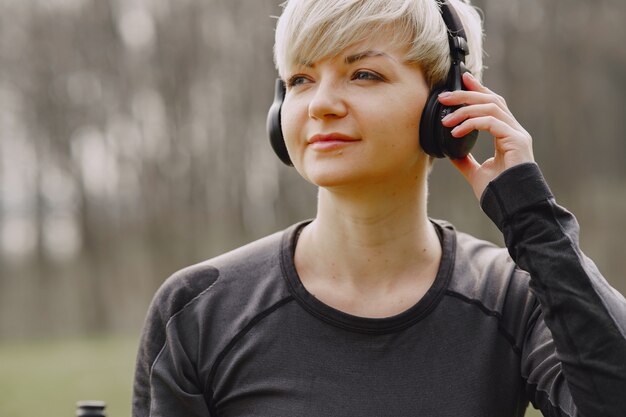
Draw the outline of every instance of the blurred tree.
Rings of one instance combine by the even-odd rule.
[[[172,272],[315,214],[315,190],[273,156],[265,135],[265,119],[276,75],[272,61],[274,16],[280,15],[280,0],[131,0],[53,0],[27,2],[4,0],[0,4],[0,337],[103,331],[137,332],[155,288]],[[583,226],[583,247],[618,288],[626,292],[626,281],[619,281],[624,264],[612,249],[626,231],[621,215],[625,210],[626,146],[619,134],[624,128],[626,54],[619,43],[624,37],[625,2],[610,1],[475,0],[485,15],[486,83],[505,97],[517,118],[533,134],[537,158],[559,200],[577,214]],[[447,162],[439,161],[432,176],[430,213],[453,221],[460,229],[500,242],[499,234],[481,212],[469,188]],[[490,152],[490,139],[483,137],[475,154],[485,158]]]

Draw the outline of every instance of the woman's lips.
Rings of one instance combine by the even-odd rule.
[[[338,133],[332,133],[328,134],[317,134],[311,137],[307,142],[311,148],[320,151],[329,151],[341,148],[360,140],[356,138],[346,135]]]

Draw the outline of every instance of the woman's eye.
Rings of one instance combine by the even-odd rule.
[[[307,83],[309,80],[305,77],[301,75],[294,75],[288,79],[287,84],[288,87],[293,87]]]
[[[384,79],[379,75],[373,72],[369,71],[356,71],[352,78],[354,80],[377,80],[379,81]]]

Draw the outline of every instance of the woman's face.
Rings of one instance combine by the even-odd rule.
[[[413,178],[427,169],[428,158],[419,146],[419,120],[429,92],[420,67],[403,62],[406,49],[391,47],[387,37],[383,35],[351,46],[335,57],[296,67],[287,76],[287,92],[281,114],[283,132],[291,159],[299,173],[311,183],[324,187],[371,184]]]

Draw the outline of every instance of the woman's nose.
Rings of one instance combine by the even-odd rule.
[[[313,119],[336,118],[344,117],[347,113],[347,108],[344,101],[343,92],[342,88],[335,82],[327,81],[318,81],[315,92],[309,104],[308,116]]]

